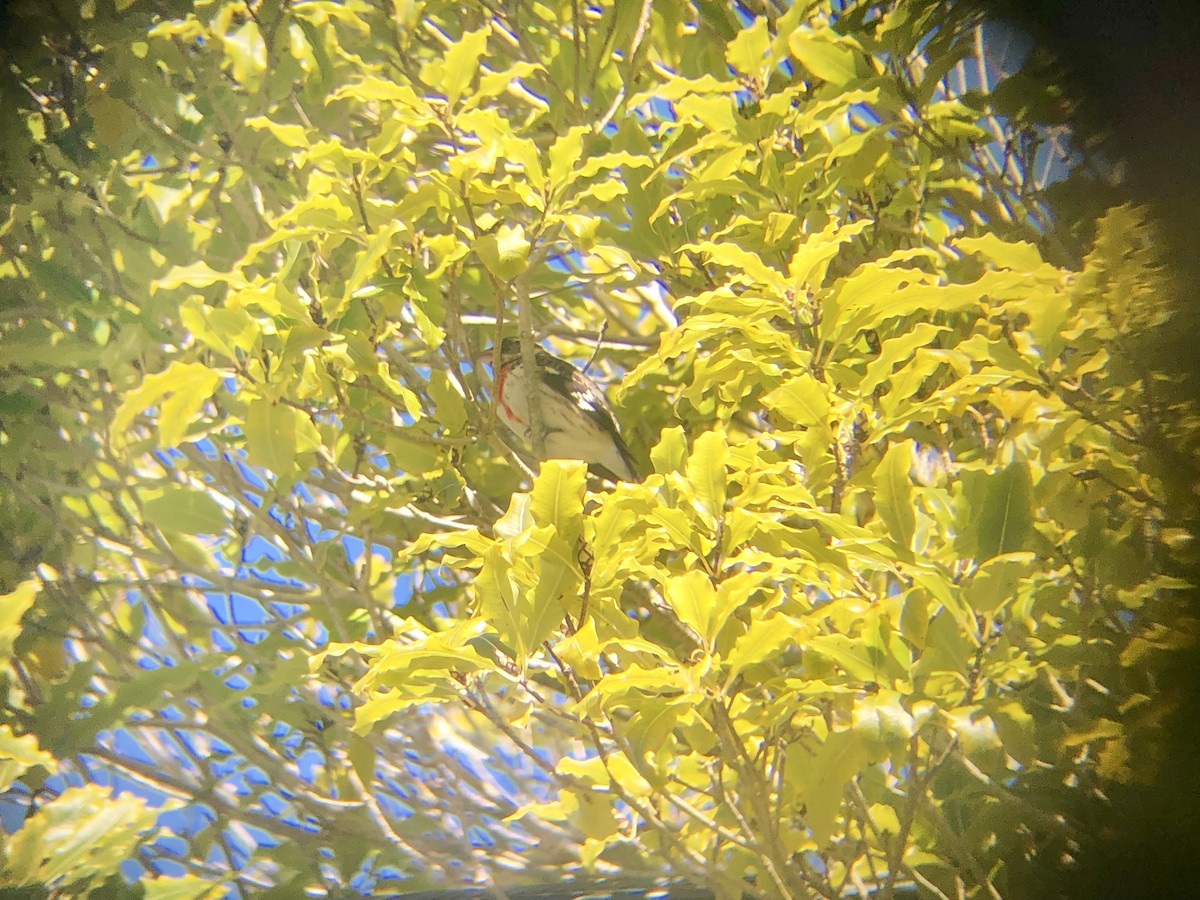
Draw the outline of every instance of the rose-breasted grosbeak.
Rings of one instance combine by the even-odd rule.
[[[578,459],[587,462],[592,472],[614,481],[636,481],[635,466],[630,451],[621,436],[611,409],[600,387],[572,365],[538,348],[535,352],[536,375],[543,423],[546,430],[544,446],[547,458]],[[532,441],[530,412],[519,339],[510,337],[502,340],[495,370],[495,396],[498,415],[510,429]]]

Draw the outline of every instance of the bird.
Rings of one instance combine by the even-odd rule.
[[[579,459],[587,463],[590,471],[613,482],[637,480],[637,469],[630,451],[620,432],[611,408],[599,386],[576,367],[539,348],[534,355],[542,418],[545,427],[544,450],[547,458]],[[495,400],[498,417],[514,432],[532,442],[531,417],[519,338],[509,337],[502,340],[495,369]]]

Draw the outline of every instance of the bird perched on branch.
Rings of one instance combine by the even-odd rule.
[[[573,365],[538,348],[535,352],[536,380],[542,418],[545,429],[544,449],[547,458],[578,459],[587,462],[591,471],[614,482],[636,480],[636,469],[629,449],[619,432],[613,413],[600,387]],[[498,415],[511,430],[533,442],[528,394],[519,338],[508,337],[502,341],[495,371],[495,396]]]

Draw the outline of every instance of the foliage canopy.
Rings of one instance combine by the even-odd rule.
[[[10,205],[0,238],[0,459],[4,654],[0,754],[8,796],[37,802],[3,846],[3,879],[82,894],[139,877],[148,897],[202,896],[215,884],[376,893],[466,881],[503,885],[611,872],[682,875],[727,896],[837,896],[914,884],[933,896],[1016,893],[1096,828],[1105,784],[1151,777],[1164,702],[1155,673],[1192,630],[1179,616],[1196,417],[1145,349],[1170,325],[1174,298],[1143,214],[1128,206],[1065,217],[1102,193],[1081,166],[1050,179],[1063,105],[1023,72],[1000,80],[967,8],[922,0],[852,4],[525,3],[208,1],[189,6],[85,5],[70,40],[18,60],[5,75],[25,99],[2,174]],[[593,354],[649,475],[642,483],[602,485],[574,461],[541,462],[495,423],[486,347],[519,330],[583,365]]]

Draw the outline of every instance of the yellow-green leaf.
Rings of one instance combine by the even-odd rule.
[[[912,484],[909,473],[912,463],[913,446],[911,440],[892,445],[877,466],[872,478],[875,489],[875,507],[892,540],[906,550],[911,550],[916,527],[916,519],[913,500]]]
[[[724,430],[719,428],[700,435],[696,440],[686,466],[686,477],[693,490],[694,502],[710,524],[714,524],[723,518],[726,495],[726,467],[729,451]]]
[[[753,616],[747,632],[740,636],[726,659],[729,682],[744,669],[778,656],[784,648],[801,641],[805,633],[800,627],[798,622],[790,617],[779,614],[772,614],[765,617],[759,614]]]
[[[489,271],[497,278],[503,281],[509,281],[525,270],[528,264],[528,257],[531,246],[525,235],[523,226],[519,224],[514,226],[502,225],[493,233],[486,234],[477,239],[475,246],[476,253]]]
[[[789,794],[794,795],[793,802],[805,809],[804,818],[819,849],[823,849],[829,842],[834,833],[837,817],[846,787],[853,778],[870,764],[871,755],[863,738],[853,731],[830,733],[815,753],[810,753],[798,743],[789,747],[785,764],[785,782]]]
[[[831,31],[823,35],[808,28],[800,28],[792,32],[788,39],[788,46],[793,56],[810,72],[817,77],[836,86],[844,85],[855,79],[857,75],[854,56],[850,48],[835,43],[836,37]]]
[[[113,418],[111,429],[115,442],[122,442],[124,435],[136,415],[157,404],[161,404],[157,421],[160,448],[176,446],[203,406],[211,397],[224,374],[197,362],[173,361],[165,371],[148,375],[137,388],[127,393]]]
[[[764,405],[783,416],[788,426],[817,428],[831,435],[832,434],[828,421],[830,406],[827,389],[810,374],[802,373],[792,378],[763,398]]]
[[[227,56],[230,61],[233,78],[252,92],[257,91],[267,64],[267,48],[257,25],[254,21],[246,21],[240,28],[222,37]]]
[[[964,589],[966,600],[975,611],[989,615],[1013,598],[1019,581],[1034,570],[1036,558],[1032,552],[1011,552],[992,557],[984,562],[975,573]]]
[[[534,520],[538,525],[551,526],[567,546],[574,547],[583,532],[583,502],[586,489],[586,467],[584,463],[574,460],[546,460],[541,465],[540,470],[530,493]]]
[[[30,768],[40,765],[50,770],[54,764],[54,757],[49,753],[40,749],[36,737],[29,735],[16,736],[9,725],[0,725],[0,791],[7,791],[14,781]]]
[[[665,596],[670,606],[680,620],[704,640],[708,641],[712,639],[713,610],[716,599],[716,592],[709,578],[704,572],[694,569],[682,575],[670,577],[665,586]]]
[[[367,786],[371,785],[374,779],[375,767],[375,752],[372,743],[361,736],[353,733],[347,743],[347,751],[351,764],[362,783]]]
[[[225,512],[212,496],[206,492],[183,486],[168,486],[161,495],[143,502],[143,512],[147,521],[167,533],[192,535],[221,533],[228,526]]]
[[[253,465],[262,467],[281,477],[289,477],[295,474],[297,454],[315,448],[320,442],[320,436],[309,417],[300,410],[264,399],[256,399],[249,404],[244,425],[248,460]]]
[[[659,442],[651,449],[650,456],[655,473],[664,474],[671,472],[679,472],[684,469],[687,452],[686,440],[682,428],[678,426],[673,426],[662,431]]]
[[[553,189],[560,189],[570,183],[575,165],[583,160],[583,139],[591,131],[587,126],[573,126],[555,140],[548,151],[549,167],[549,181]]]
[[[261,331],[259,323],[242,308],[213,308],[204,303],[200,297],[190,297],[180,306],[180,319],[185,328],[201,342],[223,354],[231,360],[238,360],[240,352],[245,355],[251,351]]]
[[[36,600],[41,588],[40,582],[36,580],[28,580],[17,586],[15,590],[0,597],[0,660],[7,661],[12,651],[13,643],[20,632],[20,620]]]
[[[748,76],[757,77],[762,73],[770,47],[771,38],[765,17],[758,16],[750,27],[744,29],[726,46],[725,59],[734,70]]]
[[[442,89],[449,104],[455,106],[465,90],[470,84],[479,68],[480,60],[486,50],[487,40],[491,30],[489,25],[477,30],[464,33],[460,41],[448,50],[445,56]]]
[[[513,564],[505,557],[501,546],[493,545],[486,550],[482,560],[483,564],[474,582],[479,614],[497,633],[502,641],[509,645],[517,655],[517,665],[523,666],[528,657],[530,646],[525,640],[518,609],[518,586],[512,574]]]

